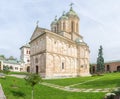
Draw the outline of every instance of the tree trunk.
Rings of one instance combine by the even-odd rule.
[[[33,94],[34,88],[32,86],[32,99],[33,99]]]

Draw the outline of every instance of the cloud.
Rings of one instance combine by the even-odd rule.
[[[80,33],[84,38],[84,39],[88,44],[90,48],[91,52],[91,62],[96,62],[98,51],[100,45],[103,45],[104,56],[105,60],[109,60],[120,59],[119,52],[120,47],[119,46],[120,42],[119,38],[120,34],[120,27],[119,29],[120,23],[120,5],[119,7],[120,1],[118,0],[64,0],[66,1],[55,0],[52,2],[49,0],[19,0],[21,1],[15,0],[2,0],[0,4],[0,13],[1,11],[0,18],[0,35],[1,33],[0,40],[0,46],[1,44],[0,51],[1,55],[2,53],[8,56],[8,55],[12,55],[18,58],[19,58],[20,54],[20,50],[19,49],[21,46],[29,41],[33,31],[34,31],[36,25],[36,21],[39,20],[39,26],[42,27],[50,29],[50,24],[53,20],[56,15],[59,17],[61,16],[63,11],[68,11],[69,9],[69,5],[72,1],[74,4],[73,9],[77,12],[80,17]]]

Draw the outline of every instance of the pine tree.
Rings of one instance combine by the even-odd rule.
[[[100,46],[100,47],[97,60],[97,73],[104,73],[105,66],[104,65],[103,50],[102,46]]]

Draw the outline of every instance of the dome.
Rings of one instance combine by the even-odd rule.
[[[57,23],[57,15],[54,20],[51,24],[52,25]]]
[[[74,16],[78,17],[77,13],[72,9],[72,6],[69,11],[70,12],[67,12],[66,16]]]
[[[61,20],[65,20],[69,18],[65,15],[65,12],[63,12],[63,15],[58,19]]]
[[[82,43],[84,41],[80,38],[77,38],[75,41],[78,43]]]

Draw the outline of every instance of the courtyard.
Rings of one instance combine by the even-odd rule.
[[[111,73],[101,76],[83,77],[70,78],[58,79],[43,80],[43,82],[36,85],[35,88],[34,95],[34,99],[56,99],[54,98],[61,99],[103,99],[104,95],[109,92],[110,92],[116,88],[120,87],[120,81],[119,79],[120,73]],[[30,99],[31,97],[31,87],[27,84],[23,78],[19,78],[19,76],[15,77],[9,76],[4,77],[6,78],[0,78],[0,81],[4,92],[7,99]]]

